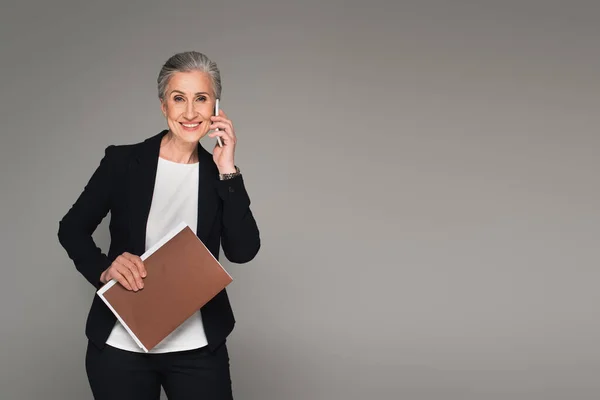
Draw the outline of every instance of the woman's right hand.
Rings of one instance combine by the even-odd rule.
[[[143,278],[146,278],[146,271],[143,263],[140,257],[126,252],[119,256],[118,256],[108,268],[101,274],[100,280],[103,284],[113,279],[117,280],[122,286],[129,290],[138,291],[144,287]]]

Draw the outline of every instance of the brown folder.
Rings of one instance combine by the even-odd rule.
[[[231,277],[194,233],[187,224],[182,223],[158,243],[141,256],[147,272],[143,289],[136,292],[127,290],[113,279],[96,292],[117,317],[142,350],[149,351],[233,281]]]

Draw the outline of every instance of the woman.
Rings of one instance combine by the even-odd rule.
[[[236,137],[232,123],[224,112],[214,115],[215,103],[221,92],[220,74],[216,64],[197,51],[175,54],[163,66],[158,77],[158,87],[161,109],[167,121],[168,129],[137,144],[108,147],[100,164],[77,200],[60,222],[58,238],[79,271],[97,289],[113,278],[130,291],[143,288],[146,271],[139,256],[182,221],[188,224],[217,259],[221,244],[228,261],[244,264],[254,258],[260,247],[259,233],[240,171],[234,164]],[[86,327],[86,334],[89,340],[86,356],[86,370],[95,399],[159,399],[161,384],[169,399],[231,399],[232,395],[226,339],[233,328],[235,322],[226,291],[223,290],[148,354],[142,352],[98,296],[94,296]],[[111,243],[107,256],[93,242],[92,233],[110,210]],[[220,139],[222,146],[215,145],[212,155],[198,143],[206,135]]]

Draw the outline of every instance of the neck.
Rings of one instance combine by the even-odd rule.
[[[160,157],[177,163],[181,163],[185,164],[190,163],[194,163],[198,161],[197,144],[193,143],[185,142],[179,139],[170,131],[165,135],[164,135],[161,141],[160,153]]]

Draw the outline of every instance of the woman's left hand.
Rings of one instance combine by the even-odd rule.
[[[223,174],[236,172],[235,167],[234,156],[236,141],[235,133],[232,122],[228,118],[226,114],[221,110],[219,110],[219,116],[211,116],[212,123],[209,128],[213,130],[218,128],[220,130],[211,132],[208,136],[212,138],[219,136],[224,147],[220,147],[217,142],[213,151],[213,159],[219,170],[219,172]]]

